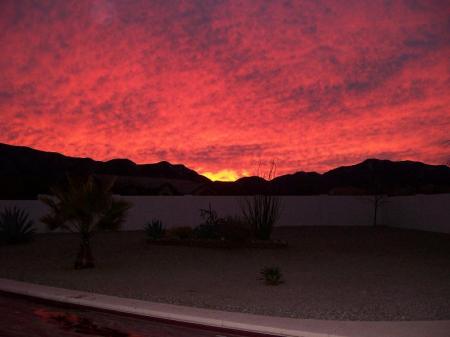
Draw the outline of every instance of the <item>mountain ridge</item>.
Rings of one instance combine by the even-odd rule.
[[[35,198],[38,194],[49,193],[50,187],[63,182],[67,173],[72,174],[88,174],[117,176],[115,193],[126,195],[185,194],[216,195],[239,195],[263,193],[293,195],[340,194],[362,194],[385,193],[389,194],[450,193],[450,168],[445,165],[431,165],[409,160],[395,161],[370,158],[356,164],[338,167],[323,173],[301,171],[276,177],[270,180],[255,176],[241,178],[233,182],[212,181],[182,164],[172,164],[166,161],[147,164],[138,164],[126,158],[117,158],[106,161],[98,161],[91,158],[85,158],[66,156],[60,153],[37,150],[29,147],[0,143],[0,199],[12,199]]]

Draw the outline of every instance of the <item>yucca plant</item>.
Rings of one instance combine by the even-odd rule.
[[[8,244],[17,244],[29,242],[33,239],[35,233],[35,229],[33,226],[33,221],[29,219],[29,215],[23,210],[14,207],[12,208],[4,208],[0,215],[0,240]]]
[[[281,271],[279,267],[266,267],[262,269],[260,273],[261,273],[263,279],[267,285],[278,285],[282,283],[283,283]]]
[[[144,229],[148,238],[151,240],[156,240],[161,238],[164,237],[165,233],[165,229],[163,224],[160,220],[156,219],[153,219],[152,221],[146,224],[145,223]]]
[[[115,179],[100,180],[91,176],[87,178],[77,178],[68,176],[68,183],[66,187],[62,187],[52,188],[53,197],[44,196],[39,199],[49,206],[50,212],[40,220],[46,224],[50,230],[61,229],[80,234],[80,249],[75,261],[74,265],[76,269],[90,268],[94,267],[94,261],[91,250],[90,243],[91,238],[94,232],[100,230],[111,230],[118,229],[125,219],[127,212],[131,205],[128,201],[114,199],[112,195],[112,189]]]

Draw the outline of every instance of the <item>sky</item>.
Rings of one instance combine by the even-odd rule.
[[[432,164],[446,164],[450,159],[450,1],[388,0],[207,1],[70,0],[56,1],[0,0],[0,142],[102,160],[128,158],[138,163],[150,163],[164,160],[185,165],[213,179],[232,180],[255,173],[270,162],[275,161],[278,175],[304,170],[323,172],[338,166],[354,164],[368,158],[421,161]]]

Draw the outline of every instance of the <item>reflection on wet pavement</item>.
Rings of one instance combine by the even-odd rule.
[[[121,331],[107,327],[103,327],[96,324],[91,320],[85,317],[81,317],[77,315],[69,313],[57,311],[50,311],[44,308],[38,308],[33,311],[35,315],[49,323],[58,325],[62,329],[66,331],[72,331],[87,335],[92,335],[104,337],[143,337],[136,334]]]

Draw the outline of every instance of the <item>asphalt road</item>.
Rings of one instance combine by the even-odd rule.
[[[222,332],[216,332],[195,327],[188,327],[161,322],[83,309],[71,308],[33,301],[32,299],[22,298],[0,294],[0,337],[60,337],[64,336],[73,337],[87,336],[92,337],[197,337],[243,337],[249,335],[243,334],[230,334]]]

